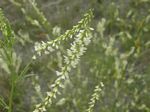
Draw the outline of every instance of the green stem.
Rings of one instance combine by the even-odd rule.
[[[14,68],[13,63],[12,51],[10,49],[10,53],[7,53],[10,55],[8,56],[10,59],[9,67],[11,71],[11,75],[10,79],[11,83],[11,89],[9,99],[9,108],[8,112],[12,112],[13,108],[12,110],[13,106],[13,99],[15,87],[16,82],[15,84],[16,77],[16,73]]]
[[[9,108],[8,112],[12,112],[13,97],[14,89],[15,89],[14,80],[12,80],[12,82],[11,86],[12,84],[11,89],[9,100]]]

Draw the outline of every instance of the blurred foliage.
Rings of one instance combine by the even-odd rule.
[[[72,0],[36,0],[37,4],[32,4],[30,0],[0,0],[0,6],[3,10],[6,16],[10,22],[15,34],[15,42],[13,54],[13,65],[18,76],[23,74],[23,78],[18,82],[15,91],[13,101],[13,112],[29,112],[33,110],[35,104],[42,100],[45,95],[45,92],[49,90],[51,85],[56,78],[55,71],[61,67],[63,63],[62,59],[63,55],[66,51],[63,49],[69,47],[65,44],[62,45],[61,50],[47,56],[43,56],[31,64],[29,69],[28,66],[34,52],[34,43],[38,41],[45,41],[54,39],[61,34],[63,34],[67,29],[71,29],[76,22],[81,19],[81,15],[86,12],[90,8],[94,8],[94,18],[91,25],[94,29],[92,44],[89,46],[86,54],[82,58],[76,69],[72,71],[70,79],[65,82],[65,88],[61,90],[62,94],[57,98],[47,112],[84,112],[88,107],[88,103],[95,87],[97,85],[102,81],[104,85],[100,98],[94,107],[95,112],[150,112],[150,36],[150,0]],[[7,111],[11,84],[10,78],[11,73],[5,61],[5,56],[1,47],[0,49],[1,53],[0,58],[0,111],[4,112]],[[4,40],[2,34],[0,31],[0,40]]]

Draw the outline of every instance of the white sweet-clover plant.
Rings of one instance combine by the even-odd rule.
[[[60,89],[64,87],[64,81],[68,79],[69,78],[69,74],[72,68],[75,68],[79,61],[81,56],[82,56],[87,49],[86,47],[90,42],[92,37],[91,32],[92,28],[90,28],[88,24],[90,23],[93,17],[93,14],[91,9],[85,16],[77,25],[73,27],[73,29],[66,31],[67,32],[63,35],[62,35],[53,41],[47,42],[38,43],[38,46],[36,45],[35,49],[40,56],[43,53],[48,54],[44,52],[50,52],[49,50],[50,48],[48,47],[55,47],[50,49],[54,49],[58,47],[61,42],[62,41],[67,39],[68,38],[72,38],[73,34],[75,38],[75,39],[71,44],[71,45],[70,49],[67,49],[67,52],[65,56],[64,57],[64,64],[61,68],[60,71],[56,71],[57,76],[58,76],[57,78],[51,86],[52,87],[51,91],[48,91],[46,96],[44,100],[40,103],[36,105],[35,110],[32,112],[45,112],[47,107],[49,107],[52,103],[53,102],[52,100],[56,98],[57,95],[61,94],[60,91]],[[34,57],[35,59],[35,56]]]

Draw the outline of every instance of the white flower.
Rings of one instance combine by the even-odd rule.
[[[103,82],[100,82],[101,87],[105,87],[104,86]]]
[[[58,71],[56,71],[56,75],[58,76],[62,75],[62,73]]]
[[[34,61],[36,58],[35,54],[32,58]]]
[[[53,52],[55,50],[50,46],[48,46],[47,49],[48,51]]]
[[[46,49],[44,52],[45,54],[49,54],[50,52],[49,53]]]
[[[41,51],[38,51],[37,53],[40,57],[41,55]]]
[[[42,106],[41,111],[45,112],[43,111],[46,111],[46,109],[47,108],[43,107]]]
[[[70,62],[68,57],[66,56],[64,56],[64,62],[67,64],[71,63]]]
[[[35,46],[34,47],[35,51],[37,51],[41,49],[41,47],[40,43],[36,42],[35,41]]]
[[[72,51],[69,49],[67,49],[67,53],[69,57],[70,56],[71,58],[72,54]]]
[[[61,28],[57,26],[56,25],[53,29],[52,33],[57,36],[60,35],[61,31]]]
[[[84,38],[84,40],[83,40],[86,46],[87,45],[91,42],[91,37],[87,37],[89,38]]]
[[[47,96],[52,97],[53,96],[51,92],[47,92]],[[47,99],[46,100],[49,98],[47,97],[46,96]]]
[[[39,112],[39,110],[35,110],[32,112]]]

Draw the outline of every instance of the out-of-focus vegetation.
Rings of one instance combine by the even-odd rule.
[[[4,13],[4,15],[0,13],[0,91],[0,112],[32,112],[34,109],[36,104],[43,101],[46,95],[46,92],[52,90],[51,86],[57,77],[56,74],[64,64],[63,57],[72,40],[70,39],[60,44],[59,49],[54,52],[47,55],[43,55],[37,58],[36,61],[32,61],[32,57],[34,53],[34,46],[36,42],[44,42],[56,39],[67,30],[72,28],[78,21],[82,19],[82,15],[88,11],[89,8],[94,9],[94,18],[93,18],[90,26],[93,27],[91,44],[87,47],[87,51],[82,57],[76,68],[69,73],[69,77],[64,82],[64,88],[59,90],[62,95],[57,95],[56,99],[54,99],[52,105],[45,111],[50,112],[96,112],[150,112],[150,0],[34,0],[0,0],[0,7]]]

